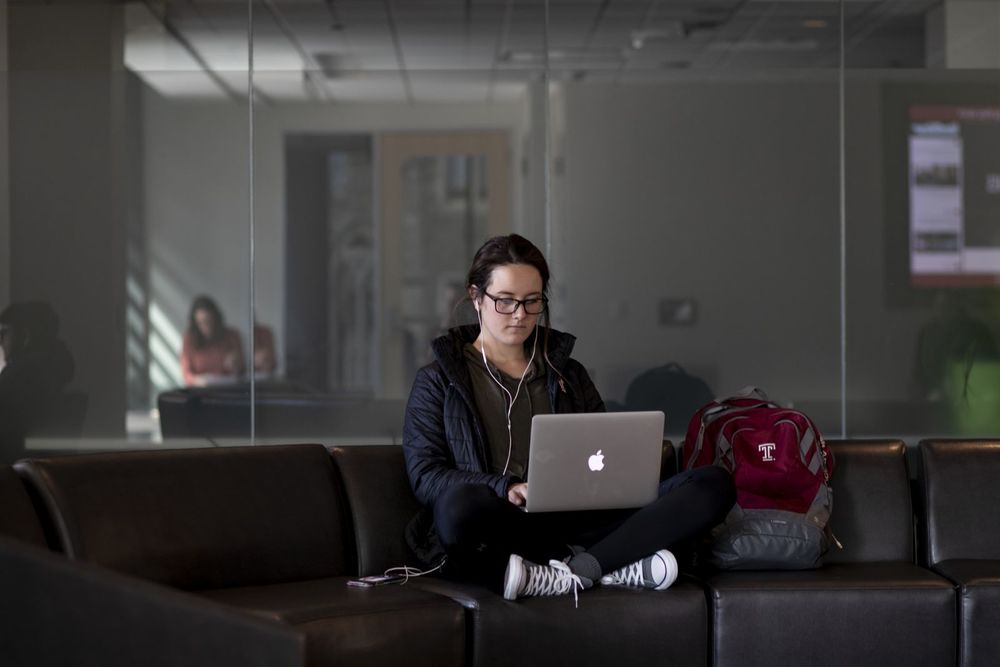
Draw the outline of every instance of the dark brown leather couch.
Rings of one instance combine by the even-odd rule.
[[[162,586],[124,576],[90,564],[73,561],[20,541],[0,536],[0,663],[8,666],[57,667],[103,667],[121,665],[208,667],[300,667],[305,664],[305,641],[301,633],[281,623],[262,618]]]
[[[948,665],[954,662],[956,641],[954,588],[946,579],[915,565],[913,519],[905,445],[900,441],[829,442],[837,463],[831,483],[835,494],[831,528],[844,547],[830,550],[821,569],[797,572],[720,572],[706,578],[714,627],[711,665],[801,665],[840,667],[847,665]]]
[[[931,568],[955,583],[958,588],[958,664],[964,667],[984,667],[1000,664],[1000,489],[1000,442],[979,440],[931,440],[920,443],[926,511],[927,560]]]
[[[36,492],[45,513],[52,517],[61,549],[70,557],[151,582],[197,593],[201,597],[283,623],[305,634],[307,664],[385,665],[389,664],[460,665],[465,661],[465,620],[462,608],[448,599],[409,585],[357,590],[345,584],[357,570],[350,516],[339,475],[327,450],[318,444],[89,455],[17,462],[16,468]]]
[[[836,456],[834,530],[846,548],[830,554],[823,569],[804,572],[730,572],[683,578],[666,592],[598,588],[582,594],[576,610],[571,596],[507,601],[488,591],[430,577],[404,585],[358,590],[345,586],[349,575],[374,574],[412,560],[402,537],[403,527],[416,510],[398,446],[336,447],[301,445],[116,453],[18,462],[16,476],[0,471],[0,499],[20,498],[0,507],[0,530],[40,544],[47,526],[49,544],[74,559],[115,571],[126,581],[142,578],[150,586],[242,615],[251,614],[304,638],[306,664],[527,664],[809,665],[955,664],[960,637],[955,583],[914,563],[914,516],[903,443],[896,441],[832,442]],[[978,641],[976,653],[987,660],[961,664],[996,664],[1000,648],[978,636],[985,626],[970,622],[962,626],[961,642]],[[985,585],[971,615],[982,619],[980,599],[990,601],[996,590]],[[7,507],[19,507],[20,519],[7,519]],[[977,500],[990,495],[986,475]],[[33,510],[21,485],[23,479],[34,500]],[[42,521],[29,528],[34,510]]]
[[[11,467],[7,465],[0,465],[0,535],[45,548],[46,543],[41,522],[33,507],[26,489],[22,482]]]
[[[621,664],[706,665],[708,642],[708,622],[703,588],[683,578],[664,593],[616,588],[600,588],[581,593],[578,608],[574,608],[573,596],[523,599],[512,603],[483,588],[433,578],[412,582],[416,586],[452,599],[465,609],[471,665],[550,664]],[[342,475],[353,513],[359,569],[363,574],[377,574],[409,558],[402,530],[419,508],[409,489],[400,446],[373,447],[333,447],[332,454]],[[664,465],[669,471],[673,458],[667,456]]]

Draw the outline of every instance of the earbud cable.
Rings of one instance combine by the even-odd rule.
[[[502,475],[506,475],[508,470],[512,453],[512,433],[511,416],[514,403],[519,395],[522,385],[535,357],[537,346],[538,331],[536,326],[533,333],[534,337],[531,357],[521,376],[515,391],[513,394],[503,385],[501,379],[494,375],[490,367],[485,350],[485,340],[482,336],[483,325],[481,313],[477,307],[477,313],[480,325],[480,349],[485,367],[490,376],[502,391],[506,394],[510,401],[507,407],[506,416],[506,422],[508,433],[508,451]]]
[[[411,577],[418,577],[427,575],[441,569],[447,560],[447,556],[444,556],[438,565],[428,570],[422,571],[418,568],[406,565],[387,568],[384,572],[384,576],[393,576],[398,573],[403,576],[403,581],[399,584],[406,584]]]

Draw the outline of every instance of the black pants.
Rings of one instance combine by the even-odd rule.
[[[437,532],[448,554],[447,574],[499,590],[510,554],[515,553],[533,562],[546,564],[550,558],[563,559],[570,554],[569,546],[581,546],[596,558],[605,574],[663,549],[681,548],[723,520],[735,501],[735,491],[731,477],[723,468],[708,466],[679,474],[660,483],[658,499],[641,509],[539,513],[525,513],[484,485],[466,484],[454,486],[439,496],[434,506],[434,519]]]

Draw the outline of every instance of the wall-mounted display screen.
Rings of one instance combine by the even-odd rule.
[[[917,287],[984,287],[1000,285],[1000,107],[967,106],[912,106],[909,110],[909,224],[911,284]]]

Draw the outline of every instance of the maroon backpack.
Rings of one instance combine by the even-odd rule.
[[[829,483],[834,461],[818,429],[807,415],[771,402],[761,390],[749,386],[736,396],[711,402],[696,412],[689,424],[683,448],[685,469],[719,464],[732,474],[737,492],[736,504],[723,523],[713,530],[709,560],[717,567],[732,569],[803,569],[819,567],[832,537],[827,528],[832,508],[832,492]]]

